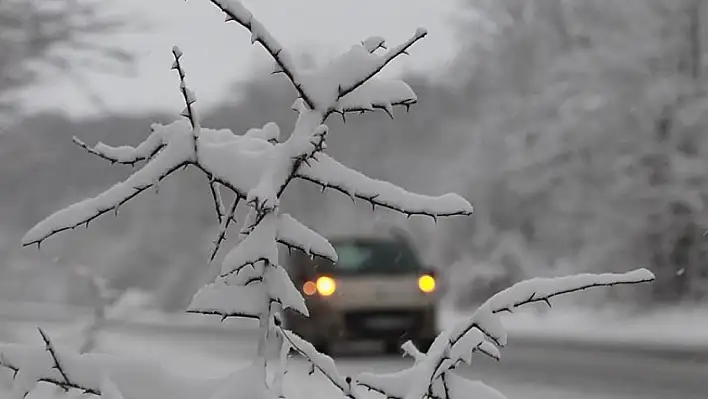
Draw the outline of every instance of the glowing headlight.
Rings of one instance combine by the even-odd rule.
[[[318,278],[316,282],[316,288],[318,293],[322,296],[330,296],[335,292],[336,288],[336,284],[334,280],[330,277],[326,276],[323,276]]]
[[[421,291],[425,293],[430,293],[434,291],[435,289],[436,284],[435,280],[432,276],[425,274],[427,275],[423,275],[418,278],[418,286]]]

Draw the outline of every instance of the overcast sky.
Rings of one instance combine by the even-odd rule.
[[[209,107],[222,99],[231,82],[247,77],[254,72],[254,65],[271,65],[266,52],[258,45],[250,45],[248,33],[236,23],[224,24],[222,13],[206,0],[104,0],[112,4],[112,10],[139,16],[152,24],[149,32],[116,36],[115,42],[135,52],[139,61],[137,74],[128,78],[105,75],[91,75],[89,82],[113,111],[128,112],[143,110],[165,110],[178,113],[181,107],[176,74],[169,70],[172,61],[170,49],[177,44],[185,53],[184,63],[187,70],[189,84],[203,107]],[[448,61],[455,52],[451,22],[459,3],[455,0],[244,0],[245,4],[285,46],[294,50],[313,53],[318,60],[345,50],[351,45],[373,34],[385,37],[389,44],[397,44],[411,35],[417,27],[426,27],[430,35],[413,48],[410,57],[404,57],[389,68],[388,73],[400,73],[402,69],[430,70]],[[99,111],[69,80],[29,92],[26,104],[33,109],[59,107],[76,116]]]

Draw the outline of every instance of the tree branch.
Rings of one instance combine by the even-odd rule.
[[[353,91],[377,74],[389,63],[401,54],[407,54],[406,50],[419,40],[423,38],[427,35],[427,31],[423,28],[419,28],[412,37],[402,44],[391,49],[384,55],[378,58],[377,62],[371,65],[368,71],[363,72],[361,76],[352,83],[339,87],[337,99],[340,99]]]
[[[222,224],[225,212],[220,192],[218,186],[218,182],[212,178],[209,183],[210,191],[214,204],[218,222]]]
[[[220,248],[221,244],[226,240],[226,234],[228,229],[231,222],[235,222],[234,216],[239,203],[242,197],[236,193],[234,199],[227,213],[222,218],[219,230],[215,241],[209,256],[209,263],[213,262],[217,253]]]
[[[93,155],[99,157],[108,161],[112,164],[121,164],[133,166],[138,163],[143,161],[147,161],[153,157],[166,146],[159,137],[154,138],[150,137],[137,148],[127,146],[119,147],[114,147],[108,146],[102,143],[98,143],[95,147],[91,147],[81,140],[74,136],[71,141]],[[143,150],[144,147],[147,151]]]
[[[186,86],[186,74],[181,64],[180,60],[184,53],[176,46],[173,46],[172,53],[175,61],[173,63],[171,69],[177,70],[180,81],[180,92],[186,105],[185,109],[182,111],[181,115],[187,118],[194,129],[198,129],[199,125],[199,121],[196,116],[192,106],[196,101],[196,97],[192,91]],[[198,132],[196,132],[195,139],[198,137]]]
[[[54,363],[53,367],[61,374],[63,380],[61,385],[73,385],[67,374],[61,365],[59,361],[58,356],[54,347],[48,335],[42,328],[38,327],[38,330],[44,342],[45,348],[52,358],[53,363]],[[66,388],[63,389],[67,390]]]
[[[278,71],[283,73],[288,77],[300,96],[312,111],[317,108],[313,98],[309,95],[305,86],[301,79],[296,67],[287,51],[265,28],[238,0],[209,0],[216,6],[227,15],[226,22],[235,21],[251,32],[251,43],[258,42],[269,52],[280,68]]]
[[[65,212],[69,214],[79,216],[67,224],[58,225],[48,229],[45,231],[44,226],[40,223],[34,229],[29,231],[25,236],[22,243],[23,246],[28,246],[36,244],[39,247],[44,240],[63,231],[74,229],[82,225],[88,226],[90,222],[108,212],[117,210],[122,205],[146,190],[184,166],[191,164],[191,162],[182,162],[170,168],[164,173],[158,176],[155,183],[132,187],[132,191],[118,199],[115,203],[112,203],[104,208],[96,208],[87,213],[83,209],[79,211],[80,206],[87,202],[76,203],[79,207],[75,210],[70,207]],[[52,216],[58,215],[55,218],[62,218],[63,211],[59,211],[43,221],[49,225],[53,222]],[[94,200],[90,198],[88,201]],[[114,186],[113,189],[118,186]]]

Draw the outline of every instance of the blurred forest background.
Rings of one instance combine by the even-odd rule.
[[[384,113],[330,120],[330,152],[343,162],[373,177],[389,180],[408,189],[427,194],[457,192],[469,199],[477,209],[474,217],[437,221],[396,216],[359,204],[353,207],[349,198],[302,184],[292,186],[285,202],[287,210],[324,235],[385,229],[395,226],[407,230],[426,262],[444,270],[458,305],[472,304],[511,283],[527,277],[649,268],[658,276],[656,284],[632,291],[630,297],[608,298],[649,305],[706,301],[708,297],[708,91],[708,4],[700,0],[460,0],[461,7],[474,7],[483,18],[457,21],[459,54],[441,80],[412,75],[404,77],[420,98],[409,114],[398,109],[392,122]],[[122,208],[119,217],[106,215],[85,228],[47,240],[41,250],[20,247],[20,238],[31,226],[63,206],[98,193],[132,173],[129,166],[112,166],[75,146],[70,139],[75,135],[90,144],[135,145],[147,136],[150,123],[174,121],[180,110],[168,115],[108,115],[75,121],[61,113],[26,114],[11,106],[16,92],[56,73],[75,73],[86,66],[123,74],[130,69],[131,56],[118,49],[101,47],[97,38],[117,29],[135,29],[127,20],[97,20],[95,8],[62,1],[63,6],[39,11],[30,1],[0,0],[0,96],[4,120],[0,148],[0,299],[84,303],[88,297],[86,283],[68,271],[74,265],[87,265],[106,277],[115,289],[141,289],[154,294],[156,305],[169,310],[181,309],[207,277],[206,255],[217,227],[205,179],[194,171],[177,174],[161,185],[159,195],[145,193]],[[206,126],[242,132],[273,120],[287,133],[296,119],[289,107],[296,95],[285,79],[263,71],[233,89],[243,101],[227,103],[204,116]]]

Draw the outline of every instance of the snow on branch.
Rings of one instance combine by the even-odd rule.
[[[220,226],[213,246],[210,252],[209,257],[209,262],[212,263],[219,249],[222,244],[226,239],[226,234],[231,222],[235,222],[234,216],[239,203],[242,198],[240,195],[236,194],[235,195],[231,205],[226,213],[222,217],[220,222]]]
[[[535,278],[519,282],[489,298],[486,302],[493,313],[506,312],[510,313],[518,307],[535,302],[544,302],[548,304],[548,300],[556,296],[596,287],[603,287],[643,283],[654,281],[655,275],[646,269],[638,269],[627,273],[614,273],[592,274],[586,273],[554,278]]]
[[[324,189],[331,188],[348,195],[353,198],[358,198],[369,202],[373,209],[377,206],[397,211],[409,216],[414,214],[425,215],[435,218],[444,216],[469,215],[473,213],[473,207],[468,201],[456,194],[447,194],[440,196],[429,196],[411,193],[391,183],[371,178],[340,163],[326,154],[321,153],[316,156],[317,161],[301,167],[296,177],[318,184]]]
[[[461,362],[470,363],[473,352],[480,351],[499,359],[498,347],[506,346],[507,336],[499,316],[500,312],[510,312],[523,305],[536,302],[550,303],[550,299],[556,296],[595,287],[601,287],[625,284],[635,284],[653,281],[655,276],[645,268],[626,273],[585,274],[556,278],[537,278],[520,282],[494,295],[479,307],[468,320],[463,321],[439,335],[431,347],[422,364],[423,373],[416,375],[418,379],[406,398],[410,399],[419,398],[433,386],[436,381],[446,376]]]
[[[87,225],[92,220],[112,210],[117,211],[118,207],[149,188],[157,185],[165,178],[181,167],[191,163],[193,152],[191,141],[191,134],[187,125],[178,121],[164,127],[174,131],[164,149],[147,164],[124,181],[115,185],[96,197],[83,200],[55,213],[36,225],[26,233],[22,240],[24,246],[35,244],[39,245],[45,239],[59,232],[75,228],[83,224]]]
[[[339,101],[333,111],[341,114],[343,118],[345,113],[349,113],[360,112],[358,113],[372,112],[378,109],[385,111],[390,118],[393,119],[393,106],[404,106],[408,111],[411,105],[417,103],[417,97],[409,85],[400,80],[372,78]]]
[[[165,140],[161,131],[155,131],[154,127],[151,127],[151,133],[146,140],[136,147],[127,146],[113,147],[100,142],[92,147],[76,137],[71,138],[73,142],[91,154],[104,159],[112,163],[124,164],[134,166],[136,163],[149,160],[157,154],[165,145]]]
[[[194,296],[186,312],[209,315],[218,315],[223,320],[230,317],[235,317],[257,319],[261,316],[262,310],[262,305],[260,299],[265,293],[265,289],[262,284],[251,284],[243,286],[233,285],[229,285],[223,280],[218,280],[201,288]]]
[[[387,51],[385,54],[380,56],[371,51],[372,47],[381,47],[385,42],[379,42],[376,46],[372,46],[372,41],[375,43],[379,38],[367,41],[358,46],[353,46],[351,50],[338,58],[329,67],[332,72],[336,71],[336,68],[342,68],[336,73],[337,79],[336,78],[337,89],[336,98],[331,103],[331,107],[328,111],[336,109],[335,102],[343,98],[354,91],[372,78],[377,74],[389,63],[400,55],[407,54],[407,50],[414,44],[427,35],[427,31],[422,28],[418,28],[414,34],[405,42]],[[381,94],[387,94],[382,91]]]
[[[77,390],[90,395],[113,398],[121,398],[115,394],[123,394],[125,398],[136,399],[170,398],[177,399],[191,399],[201,397],[209,397],[214,390],[214,380],[205,380],[173,375],[160,364],[147,361],[120,357],[112,354],[96,353],[81,354],[71,351],[58,349],[49,341],[50,345],[0,344],[0,366],[14,372],[12,398],[21,399],[34,389],[39,382],[52,384],[65,390]]]
[[[247,265],[252,265],[258,262],[267,262],[274,265],[278,263],[278,255],[276,239],[276,232],[278,227],[278,223],[277,215],[270,214],[260,223],[237,245],[226,255],[222,263],[221,272],[222,276],[230,275],[240,270]]]
[[[520,282],[496,294],[478,308],[471,318],[450,329],[443,331],[434,341],[427,354],[421,352],[409,341],[402,345],[403,350],[415,359],[414,365],[406,369],[394,373],[384,374],[362,373],[357,376],[357,384],[390,398],[405,399],[419,399],[425,397],[437,399],[450,399],[466,396],[473,392],[476,397],[494,399],[504,399],[503,395],[496,390],[479,381],[473,381],[451,372],[461,363],[471,364],[473,353],[481,352],[495,359],[500,360],[499,347],[506,345],[506,336],[498,313],[511,311],[525,304],[541,301],[546,302],[553,297],[594,287],[610,286],[622,284],[634,284],[652,281],[654,277],[647,269],[639,269],[632,272],[620,274],[584,274],[559,278],[539,278]]]
[[[264,271],[262,283],[266,285],[269,297],[277,303],[281,304],[284,309],[289,308],[304,316],[309,316],[309,312],[306,306],[305,301],[300,292],[294,285],[287,272],[282,266],[278,265],[270,264]]]
[[[372,79],[391,61],[401,54],[407,54],[406,50],[416,42],[426,36],[427,32],[423,29],[418,29],[412,37],[402,44],[388,51],[382,55],[375,54],[376,49],[385,48],[385,42],[383,38],[377,36],[369,38],[359,44],[353,45],[345,52],[334,58],[323,66],[302,72],[302,80],[307,86],[318,107],[316,109],[326,117],[332,113],[359,112],[372,111],[376,109],[383,109],[390,113],[393,105],[403,105],[408,107],[417,101],[415,95],[407,84],[398,80]]]
[[[76,386],[76,384],[72,383],[66,372],[59,361],[58,355],[47,333],[40,328],[38,330],[44,342],[46,351],[50,354],[53,363],[52,368],[57,370],[61,376],[60,382],[60,386],[67,390],[66,386]]]
[[[218,182],[212,177],[209,182],[210,193],[212,197],[214,204],[218,222],[221,224],[225,215],[225,211],[222,198],[221,193],[219,189]]]
[[[474,328],[478,328],[498,346],[505,346],[507,337],[497,314],[503,312],[511,312],[524,305],[539,302],[544,302],[550,306],[550,299],[556,296],[596,287],[603,287],[627,284],[638,284],[652,281],[656,278],[648,269],[639,269],[626,273],[584,274],[555,278],[535,278],[517,283],[493,296],[480,306],[470,319],[459,324],[451,331],[453,345],[469,331]]]
[[[328,127],[318,122],[321,118],[314,114],[301,115],[297,120],[304,122],[295,128],[292,134],[286,142],[273,146],[274,151],[269,163],[261,170],[261,174],[257,184],[248,192],[246,202],[260,214],[255,223],[260,223],[263,216],[275,210],[279,203],[279,198],[302,164],[308,164],[313,157],[326,147],[324,140],[328,132]]]
[[[317,351],[312,344],[290,331],[277,326],[278,332],[284,337],[283,344],[294,350],[305,358],[312,366],[318,370],[334,385],[341,390],[344,395],[350,398],[358,398],[356,387],[351,377],[341,375],[332,358]]]
[[[333,262],[337,262],[337,254],[334,248],[329,241],[288,214],[280,214],[278,222],[278,229],[277,236],[278,242],[286,246],[290,249],[297,249],[313,257],[320,257]]]
[[[240,1],[236,0],[209,0],[226,14],[226,22],[235,21],[251,32],[251,43],[259,42],[270,54],[279,66],[278,72],[284,73],[290,80],[302,99],[308,105],[310,109],[316,109],[316,105],[308,92],[308,89],[302,81],[299,73],[289,53],[270,33],[262,24],[261,22],[255,19],[250,11],[246,9]]]
[[[196,101],[196,97],[193,91],[188,88],[186,84],[186,74],[181,64],[180,60],[184,53],[175,45],[172,50],[172,53],[175,60],[172,65],[172,69],[176,70],[178,73],[180,81],[180,92],[186,105],[184,109],[180,114],[188,119],[193,129],[193,134],[195,146],[199,135],[200,122],[196,113],[196,109],[192,106]]]
[[[256,138],[267,141],[272,144],[277,144],[280,140],[280,134],[281,132],[279,126],[274,122],[268,122],[261,128],[251,128],[242,136],[247,137]]]

